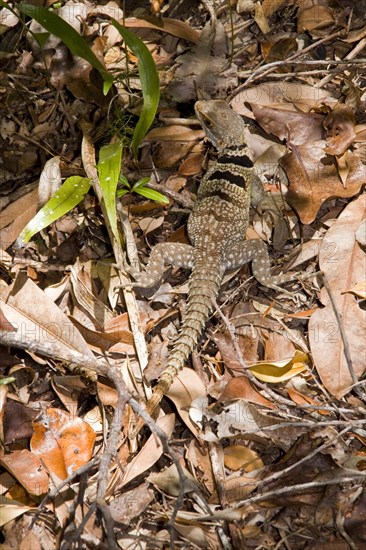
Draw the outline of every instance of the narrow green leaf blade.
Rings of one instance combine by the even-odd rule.
[[[75,207],[83,198],[90,188],[90,179],[79,176],[73,176],[68,178],[55,194],[42,208],[27,225],[23,230],[17,240],[19,246],[29,241],[31,237],[58,219]]]
[[[118,242],[120,242],[117,226],[117,220],[115,202],[116,192],[120,174],[121,167],[122,153],[123,148],[122,141],[118,141],[104,146],[99,151],[98,174],[104,202],[110,226],[114,235]]]
[[[119,198],[126,195],[126,194],[130,193],[130,190],[124,189],[119,189],[121,190],[117,190],[116,196]]]
[[[20,12],[34,19],[44,27],[49,32],[62,40],[74,55],[81,57],[90,63],[93,67],[99,71],[104,81],[104,93],[107,94],[113,83],[113,77],[98,59],[92,51],[88,44],[84,39],[73,27],[52,11],[39,6],[24,3],[21,3],[16,6]]]
[[[135,128],[132,140],[132,151],[136,157],[138,147],[148,130],[155,116],[159,101],[160,95],[160,87],[159,78],[154,61],[146,45],[135,35],[112,18],[111,22],[119,32],[132,52],[139,60],[138,68],[142,88],[143,98],[143,104],[139,120]]]
[[[133,186],[132,190],[134,191],[139,188],[144,186],[149,182],[151,178],[149,177],[144,177],[136,182]]]
[[[159,192],[149,188],[143,187],[142,188],[138,188],[134,190],[137,193],[151,200],[164,204],[169,204],[169,199],[165,196]]]

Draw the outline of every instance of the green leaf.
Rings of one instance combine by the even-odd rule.
[[[127,178],[122,174],[120,174],[119,178],[119,182],[126,186],[130,191],[131,189],[130,183],[129,183]]]
[[[47,31],[61,39],[74,55],[81,57],[90,63],[93,67],[99,71],[104,81],[104,94],[106,95],[113,84],[113,77],[106,69],[91,50],[88,44],[73,27],[52,11],[39,6],[24,3],[20,3],[16,6],[20,12],[34,19],[46,29]]]
[[[159,78],[154,61],[146,45],[139,38],[126,28],[119,24],[115,19],[111,18],[111,22],[119,32],[130,49],[138,59],[138,67],[143,96],[143,104],[139,120],[135,128],[131,145],[133,153],[136,157],[138,147],[142,141],[151,124],[154,119],[159,102],[160,92],[160,87]]]
[[[118,242],[120,242],[120,240],[117,228],[117,221],[115,201],[117,185],[119,180],[121,165],[122,153],[123,145],[121,140],[104,146],[100,149],[98,167],[98,173],[104,202],[111,229]]]
[[[50,33],[49,32],[39,33],[35,33],[34,31],[33,35],[35,39],[42,50],[50,35]]]
[[[137,193],[151,200],[164,204],[169,204],[169,199],[163,195],[159,192],[152,189],[145,187],[141,187],[143,188],[138,188],[134,190]]]
[[[127,194],[131,192],[129,189],[119,189],[121,190],[117,190],[116,196],[119,198],[126,195]]]
[[[75,207],[83,198],[90,188],[90,179],[79,176],[73,176],[68,178],[55,194],[42,208],[27,225],[23,230],[17,240],[17,245],[20,246],[30,240],[32,236],[58,219]]]
[[[150,177],[146,177],[141,179],[134,184],[132,188],[132,191],[134,191],[139,188],[144,186],[149,182],[151,178]]]

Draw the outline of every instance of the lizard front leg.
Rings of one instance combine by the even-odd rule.
[[[169,265],[176,267],[182,267],[188,269],[192,269],[193,265],[193,248],[191,245],[178,243],[158,243],[152,250],[148,263],[143,272],[133,272],[132,274],[136,282],[130,285],[145,288],[150,288],[161,282],[166,266]]]
[[[263,285],[281,292],[284,292],[279,285],[292,280],[296,277],[294,273],[283,274],[275,276],[271,274],[271,266],[268,252],[266,244],[262,241],[258,239],[249,239],[230,248],[226,255],[225,262],[225,269],[234,269],[242,266],[246,263],[251,262],[252,266],[253,276]]]

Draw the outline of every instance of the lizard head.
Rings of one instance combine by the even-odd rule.
[[[245,125],[243,120],[239,114],[234,111],[225,101],[219,100],[210,100],[206,101],[196,101],[195,108],[196,115],[199,121],[206,133],[207,137],[218,150],[233,146],[243,146],[245,143]]]

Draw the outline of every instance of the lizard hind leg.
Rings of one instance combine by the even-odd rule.
[[[143,271],[139,273],[133,273],[133,276],[136,281],[133,286],[137,286],[143,288],[151,288],[161,282],[166,266],[171,265],[177,267],[182,267],[188,269],[192,269],[193,265],[193,248],[191,245],[178,243],[159,243],[153,248],[147,265]]]
[[[292,273],[277,275],[271,275],[271,264],[266,244],[262,241],[258,239],[251,239],[238,244],[231,247],[226,256],[225,269],[234,269],[242,266],[246,263],[251,262],[253,275],[262,285],[283,292],[279,285],[292,280],[296,279],[296,274]]]

